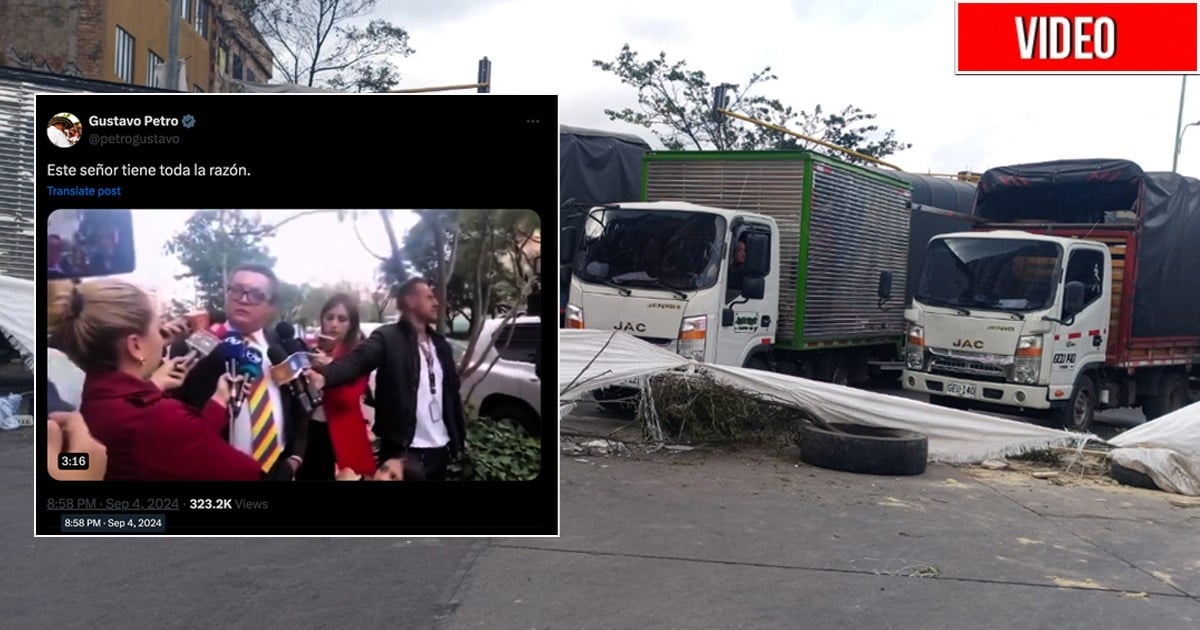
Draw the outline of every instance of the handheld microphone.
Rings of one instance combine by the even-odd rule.
[[[304,355],[305,368],[310,367],[307,358],[308,349],[303,341],[296,337],[296,329],[290,322],[282,321],[275,326],[275,333],[280,338],[283,349],[292,356],[299,354]],[[304,396],[308,398],[308,402],[314,409],[322,404],[323,398],[320,392],[314,392],[306,376],[301,372],[298,377]]]
[[[302,389],[298,381],[302,375],[301,371],[304,367],[298,359],[294,359],[298,355],[286,356],[281,348],[274,346],[268,349],[268,357],[272,364],[270,370],[273,381],[280,387],[286,386],[291,395],[298,399],[305,409],[306,414],[311,413],[316,406],[311,399]],[[303,364],[308,364],[307,355],[299,355],[304,357]]]
[[[197,358],[203,358],[213,353],[221,344],[221,340],[211,333],[202,329],[194,332],[186,338],[185,343],[191,350]]]
[[[232,361],[234,365],[234,375],[242,378],[240,386],[231,398],[230,412],[232,418],[236,418],[244,405],[254,384],[263,377],[263,355],[258,349],[242,344],[243,351],[241,357]]]

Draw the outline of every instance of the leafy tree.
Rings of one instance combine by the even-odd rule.
[[[322,84],[335,89],[347,89],[360,92],[388,91],[400,81],[397,69],[389,59],[396,55],[408,57],[416,51],[409,46],[409,35],[406,30],[383,19],[371,19],[364,25],[359,24],[375,10],[377,0],[234,0],[272,45],[277,67],[283,79],[289,83],[311,86]]]
[[[231,270],[242,264],[257,263],[273,266],[275,261],[262,241],[271,231],[271,226],[263,226],[258,216],[245,214],[242,210],[199,210],[192,215],[181,230],[165,246],[166,253],[177,257],[188,271],[176,279],[192,278],[196,285],[200,307],[223,308],[225,301],[224,290]]]
[[[613,61],[593,60],[593,66],[617,77],[624,84],[637,89],[639,109],[604,110],[610,120],[642,126],[652,131],[668,150],[705,149],[728,150],[811,150],[853,162],[866,161],[795,137],[778,130],[725,117],[718,122],[711,118],[714,85],[704,71],[689,68],[685,60],[669,62],[665,52],[645,61],[626,44]],[[819,104],[810,111],[797,111],[780,100],[753,93],[755,89],[779,78],[767,67],[751,75],[743,84],[727,84],[729,102],[724,108],[779,127],[793,130],[878,159],[886,157],[913,146],[896,139],[894,130],[881,131],[875,122],[876,116],[850,104],[836,113],[829,113]]]

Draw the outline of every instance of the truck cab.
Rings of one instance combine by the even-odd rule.
[[[1112,308],[1112,261],[1109,248],[1103,242],[1009,230],[944,234],[931,239],[911,307],[905,311],[906,337],[902,383],[907,390],[928,394],[932,402],[960,408],[1007,408],[1049,413],[1064,427],[1083,430],[1089,424],[1100,397],[1099,383],[1087,375],[1105,366]]]
[[[572,274],[565,314],[565,327],[618,330],[697,361],[729,365],[752,365],[761,353],[763,364],[775,336],[779,303],[779,231],[775,219],[764,215],[673,201],[646,203],[622,203],[594,207],[586,215],[580,234],[569,228],[563,233],[562,262]]]

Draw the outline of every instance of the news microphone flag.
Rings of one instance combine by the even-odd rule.
[[[291,382],[299,378],[305,369],[311,368],[311,362],[307,354],[302,352],[297,352],[289,356],[282,362],[270,368],[272,378],[276,384],[280,385]]]
[[[199,330],[190,334],[185,341],[186,345],[197,353],[201,357],[205,357],[209,355],[221,344],[221,340],[211,333],[204,330]]]

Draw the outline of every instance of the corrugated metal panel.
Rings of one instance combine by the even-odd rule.
[[[903,316],[899,309],[883,312],[877,306],[877,287],[879,272],[886,270],[894,273],[894,291],[905,286],[909,232],[908,189],[899,183],[892,184],[846,169],[817,162],[814,166],[814,174],[811,209],[804,330],[805,340],[874,336],[898,336],[903,334]]]
[[[162,93],[167,91],[128,85],[95,81],[12,68],[0,68],[0,275],[33,280],[34,234],[33,230],[34,190],[34,142],[45,125],[35,122],[34,93],[157,92]]]
[[[778,335],[781,342],[791,341],[795,329],[796,285],[798,274],[805,160],[799,158],[792,160],[717,160],[707,159],[647,162],[646,201],[685,201],[698,204],[758,213],[773,217],[777,221],[780,232],[780,287]]]

